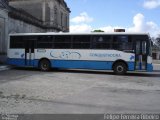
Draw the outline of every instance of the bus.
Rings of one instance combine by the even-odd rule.
[[[8,50],[8,64],[17,66],[22,67],[34,67],[38,68],[43,71],[47,71],[52,68],[71,69],[81,69],[104,70],[113,70],[115,74],[121,75],[126,73],[128,71],[145,71],[150,72],[153,70],[152,61],[152,57],[151,40],[148,33],[127,33],[85,33],[84,34],[80,33],[76,34],[77,33],[18,33],[9,35]]]

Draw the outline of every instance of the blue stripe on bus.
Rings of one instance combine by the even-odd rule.
[[[28,60],[26,61],[27,65],[25,63],[25,59],[13,59],[9,58],[7,61],[8,64],[17,66],[21,67],[32,66],[34,67],[38,67],[38,61],[37,64],[35,60]]]
[[[76,68],[83,69],[106,69],[111,70],[112,68],[112,62],[105,62],[91,61],[71,61],[59,60],[56,60],[52,61],[52,63],[53,67],[64,68],[68,68],[72,69]]]
[[[52,67],[63,68],[68,68],[72,69],[76,68],[83,69],[90,69],[105,70],[112,70],[112,68],[113,62],[96,61],[78,61],[66,60],[68,61],[64,60],[54,60],[51,62],[52,66]],[[131,71],[135,70],[134,69],[134,62],[128,62],[128,66],[129,66],[128,70]]]
[[[151,64],[147,64],[147,70],[148,72],[152,72],[153,70],[153,65]]]
[[[9,59],[8,58],[7,63],[11,65],[21,66],[21,67],[25,66],[25,60],[23,59]]]
[[[111,62],[99,61],[84,61],[68,60],[51,60],[51,67],[58,68],[62,68],[77,69],[75,68],[80,69],[90,69],[105,70],[112,70],[112,68],[113,62],[109,61]],[[23,59],[8,59],[8,64],[19,66],[23,67],[27,65],[25,65],[25,60]],[[127,62],[128,66],[128,70],[130,71],[134,71],[135,70],[135,66],[134,62]],[[32,60],[31,62],[33,67],[38,67],[38,64],[39,60]],[[29,63],[29,61],[26,62]]]

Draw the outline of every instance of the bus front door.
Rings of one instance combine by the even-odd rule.
[[[135,66],[136,70],[146,70],[147,68],[147,42],[144,40],[137,40],[136,43],[136,51],[135,49],[136,53],[135,51],[136,56],[135,63],[136,63]]]
[[[33,40],[29,40],[24,43],[26,43],[25,52],[25,65],[28,66],[34,66],[34,61],[35,53],[34,55],[35,41]]]

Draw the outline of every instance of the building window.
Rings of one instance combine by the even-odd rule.
[[[57,20],[58,16],[57,11],[57,7],[55,7],[54,10],[54,19],[56,26],[58,22]]]
[[[63,26],[63,13],[61,11],[61,26]]]
[[[157,57],[157,54],[156,53],[152,53],[153,60],[154,59],[158,58]]]
[[[67,29],[68,25],[68,18],[66,14],[66,16],[65,19],[66,17],[65,22],[65,26]]]

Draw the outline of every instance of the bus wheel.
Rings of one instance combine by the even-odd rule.
[[[123,75],[127,72],[127,68],[126,64],[122,62],[120,62],[116,63],[113,67],[114,73],[118,75]]]
[[[39,69],[40,67],[41,71],[49,71],[50,69],[50,61],[46,59],[42,59],[44,60],[41,60],[39,64]]]

